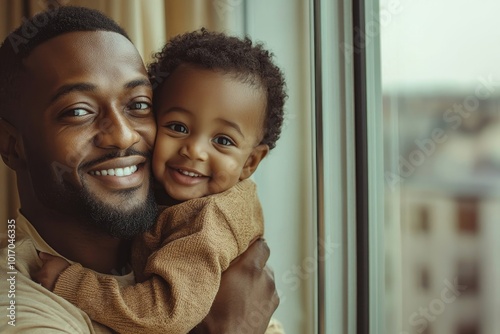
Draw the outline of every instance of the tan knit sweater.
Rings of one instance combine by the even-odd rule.
[[[92,319],[105,325],[120,333],[180,333],[186,333],[203,320],[208,313],[219,287],[221,274],[229,265],[232,260],[246,250],[251,240],[263,234],[263,219],[262,210],[256,194],[255,184],[249,180],[244,180],[225,192],[218,194],[188,201],[171,207],[162,212],[154,229],[135,243],[132,254],[132,264],[138,283],[132,286],[121,287],[113,276],[98,274],[77,264],[71,266],[61,274],[56,284],[54,292],[68,300],[86,312]]]

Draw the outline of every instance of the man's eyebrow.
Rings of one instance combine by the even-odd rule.
[[[87,83],[76,83],[72,84],[67,84],[60,87],[52,97],[50,101],[52,103],[63,96],[68,94],[74,91],[87,92],[95,91],[96,87],[95,85]]]
[[[63,96],[75,91],[84,92],[91,92],[96,90],[98,86],[88,83],[83,82],[81,83],[76,83],[64,85],[59,88],[53,96],[50,102],[52,103]],[[129,82],[124,85],[124,88],[128,89],[132,89],[141,86],[151,87],[150,81],[146,79],[137,79]]]
[[[124,87],[128,89],[132,89],[141,86],[145,86],[150,87],[152,86],[149,80],[147,79],[136,79],[138,80],[133,80],[127,83],[126,83]]]

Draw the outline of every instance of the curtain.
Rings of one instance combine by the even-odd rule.
[[[226,0],[207,1],[203,0],[110,0],[106,1],[90,0],[0,0],[0,40],[3,41],[9,33],[21,23],[23,18],[29,17],[51,6],[59,6],[64,5],[81,6],[99,10],[112,18],[125,29],[147,64],[151,61],[153,53],[161,49],[167,39],[181,33],[205,27],[208,29],[221,31],[226,29],[230,15],[235,6]],[[16,218],[19,206],[15,177],[15,173],[4,164],[0,162],[0,228],[0,235],[5,235],[7,219]]]

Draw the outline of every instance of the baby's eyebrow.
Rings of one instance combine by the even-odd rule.
[[[219,118],[218,117],[217,121],[224,123],[229,126],[235,129],[243,138],[245,137],[241,130],[240,126],[236,123],[225,119]]]
[[[240,126],[236,123],[223,118],[217,118],[216,121],[220,122],[234,129],[244,138],[245,138],[245,136],[242,131]],[[162,114],[166,114],[172,112],[184,112],[189,114],[195,118],[195,114],[189,110],[182,107],[174,106],[173,106],[162,112]]]
[[[161,117],[167,115],[171,113],[188,114],[190,118],[191,117],[194,117],[194,114],[190,111],[182,107],[176,106],[169,107],[168,109],[163,109],[158,107],[160,106],[157,106],[157,117]]]
[[[164,111],[164,113],[175,112],[185,112],[190,114],[192,115],[194,114],[190,111],[186,109],[181,107],[173,106]]]

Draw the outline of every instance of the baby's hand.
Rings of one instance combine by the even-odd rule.
[[[40,258],[43,262],[43,264],[39,271],[32,275],[33,280],[39,283],[44,287],[52,291],[59,276],[64,270],[70,266],[70,265],[67,261],[60,257],[54,256],[46,253],[40,252],[39,255]]]

